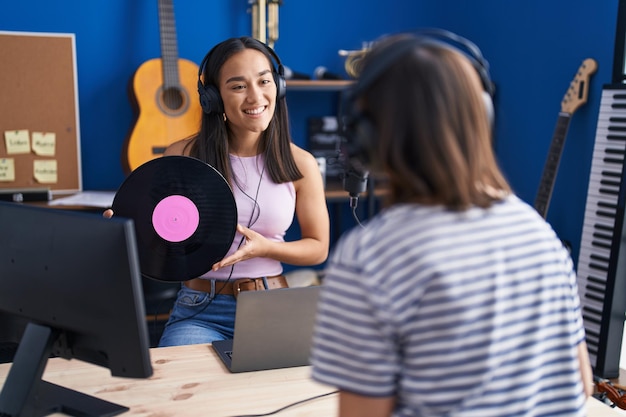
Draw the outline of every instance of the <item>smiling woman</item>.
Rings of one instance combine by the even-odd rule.
[[[256,144],[259,133],[265,131],[273,116],[276,102],[277,90],[268,62],[264,54],[256,50],[248,49],[235,55],[223,65],[221,73],[223,81],[219,87],[224,106],[224,118],[230,122],[231,131],[234,138],[230,143],[231,151],[240,156],[254,156],[257,152]]]
[[[179,292],[177,300],[160,342],[161,346],[211,342],[232,337],[236,302],[234,288],[249,290],[280,288],[286,286],[282,263],[302,266],[319,264],[326,260],[329,247],[329,221],[322,178],[315,157],[293,143],[290,134],[285,96],[286,85],[280,60],[272,49],[252,37],[229,38],[210,50],[201,63],[198,75],[199,97],[203,112],[201,129],[197,135],[171,144],[164,155],[181,155],[197,158],[216,168],[230,184],[236,201],[238,221],[237,232],[227,255],[202,276],[186,281]],[[293,221],[295,213],[301,232],[299,239],[287,242],[285,236]]]

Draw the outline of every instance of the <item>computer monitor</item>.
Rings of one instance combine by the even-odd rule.
[[[0,416],[40,416],[55,412],[85,416],[112,416],[128,410],[125,406],[114,404],[40,379],[50,356],[80,360],[108,368],[114,377],[146,378],[152,375],[145,311],[133,220],[121,218],[104,219],[100,214],[0,202],[0,304],[5,329],[13,329],[5,337],[9,340],[24,329],[17,351],[0,395]]]
[[[4,312],[5,311],[0,310],[0,363],[12,362],[20,340],[27,324],[27,320]]]

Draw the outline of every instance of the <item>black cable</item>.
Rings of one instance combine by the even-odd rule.
[[[235,417],[262,417],[274,415],[287,409],[304,403],[318,399],[338,393],[340,391],[336,390],[334,391],[307,398],[303,400],[297,401],[270,412],[261,414],[251,414],[232,416]]]
[[[357,224],[358,225],[363,228],[364,226],[361,222],[356,211],[357,210],[358,202],[358,196],[350,196],[350,206],[353,218],[354,218]]]

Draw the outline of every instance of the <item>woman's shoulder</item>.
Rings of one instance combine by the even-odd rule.
[[[289,146],[291,146],[291,150],[294,160],[296,164],[300,170],[306,170],[310,167],[317,166],[317,162],[314,156],[308,151],[304,149],[293,143]]]
[[[183,139],[175,142],[169,145],[164,152],[164,156],[177,155],[188,155],[191,147],[192,137],[187,139]]]

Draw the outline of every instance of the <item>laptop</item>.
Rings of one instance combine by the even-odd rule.
[[[251,291],[243,292],[238,295],[234,330],[234,339],[215,341],[211,344],[229,370],[234,373],[292,367],[309,365],[309,357],[320,286],[288,288],[265,291]]]

